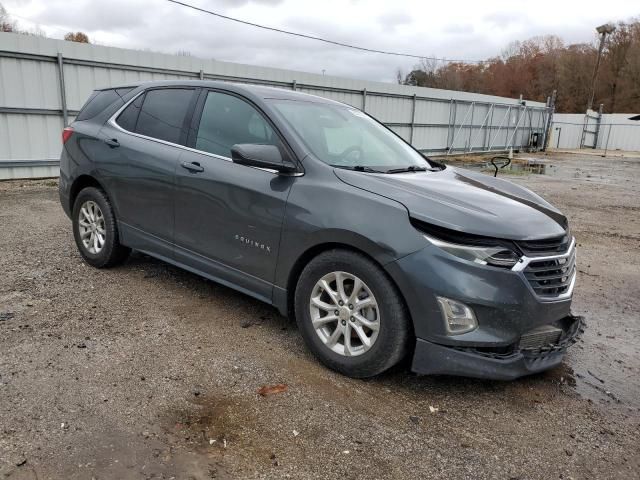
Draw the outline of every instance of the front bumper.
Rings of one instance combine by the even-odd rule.
[[[455,257],[434,246],[428,246],[421,250],[390,263],[385,266],[403,294],[412,317],[415,336],[432,343],[457,347],[505,347],[518,342],[522,335],[537,327],[552,324],[571,314],[571,295],[557,298],[540,298],[534,291],[525,277],[524,272],[484,266]],[[437,295],[464,303],[474,311],[479,327],[471,332],[458,335],[450,335],[445,326],[437,301]]]
[[[575,274],[567,291],[555,297],[539,295],[527,278],[525,268],[503,269],[481,265],[455,257],[432,245],[428,245],[423,249],[386,265],[387,272],[391,275],[403,294],[413,320],[414,332],[417,340],[412,370],[424,374],[446,374],[497,379],[511,379],[548,369],[560,363],[567,347],[571,343],[564,341],[577,335],[579,323],[571,314],[571,303]],[[470,332],[454,335],[447,331],[437,300],[437,295],[464,303],[474,311],[478,326]],[[521,341],[548,329],[557,331],[559,327],[563,332],[562,337],[556,337],[545,344],[561,342],[549,351],[533,352],[519,349]],[[570,256],[569,252],[559,256]]]
[[[521,349],[516,346],[511,350],[493,351],[489,349],[478,349],[446,346],[434,343],[421,339],[417,340],[412,366],[412,370],[419,374],[443,374],[497,380],[509,380],[536,373],[552,368],[560,364],[566,352],[567,347],[576,342],[584,329],[584,322],[582,318],[570,315],[564,319],[565,329],[558,343],[535,349]]]

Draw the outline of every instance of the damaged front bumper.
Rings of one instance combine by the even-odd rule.
[[[509,380],[543,371],[554,367],[561,363],[568,347],[577,341],[584,330],[584,322],[583,317],[570,315],[557,322],[562,329],[562,334],[556,342],[534,347],[521,347],[520,342],[506,348],[495,349],[446,346],[421,339],[417,340],[412,366],[412,370],[419,374],[438,374],[462,376],[486,379],[501,380]]]

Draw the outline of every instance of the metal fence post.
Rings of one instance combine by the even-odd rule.
[[[609,126],[607,138],[605,146],[605,150],[603,156],[604,157],[606,158],[607,154],[609,141],[611,130],[612,124],[609,124]]]
[[[556,127],[556,130],[558,130],[558,135],[557,140],[556,149],[559,149],[559,147],[561,136],[561,132],[562,128],[560,127]]]
[[[586,132],[588,124],[588,120],[589,116],[588,115],[588,110],[583,120],[581,136],[579,147],[581,149],[584,147]]]
[[[455,113],[456,107],[455,100],[450,98],[449,107],[449,120],[447,134],[446,148],[449,150],[451,146],[450,144],[451,138],[451,134],[452,128],[455,129],[455,121],[456,111]]]
[[[365,87],[362,91],[362,111],[365,112],[366,112],[366,106],[367,94],[367,90]]]
[[[528,147],[531,147],[531,143],[533,138],[534,128],[534,120],[535,110],[532,106],[529,111],[529,126],[527,144]]]
[[[471,108],[471,115],[469,129],[469,133],[467,143],[467,149],[464,150],[472,151],[471,150],[472,134],[474,127],[474,125],[475,103],[472,103]]]
[[[410,129],[410,139],[409,144],[413,145],[414,136],[415,124],[416,108],[417,96],[414,92],[412,102],[411,120]]]
[[[292,82],[292,90],[296,91],[297,89],[297,83],[295,79]]]
[[[490,107],[490,119],[484,134],[483,145],[483,149],[486,149],[488,145],[488,141],[493,127],[493,118],[495,103],[492,103]]]
[[[597,149],[600,131],[601,121],[602,123],[604,105],[600,104],[599,106],[598,115],[596,122],[594,137],[593,149]]]
[[[60,92],[60,96],[63,118],[63,122],[65,127],[69,125],[68,119],[68,115],[66,99],[66,93],[64,75],[64,64],[62,54],[58,52],[57,55],[58,72],[59,80]]]
[[[543,134],[544,135],[543,142],[543,146],[542,151],[546,151],[547,149],[552,125],[552,121],[555,108],[555,104],[557,92],[557,90],[553,90],[552,94],[549,100],[549,104],[547,112],[547,119]]]
[[[199,78],[200,80],[204,80],[204,71],[201,69],[199,72]]]
[[[509,135],[509,131],[511,127],[512,119],[511,106],[510,108],[506,126],[505,131],[504,150],[508,150]]]

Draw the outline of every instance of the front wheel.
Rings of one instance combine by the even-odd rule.
[[[112,207],[106,194],[100,189],[93,187],[87,187],[80,191],[75,201],[72,216],[74,238],[79,251],[82,256],[87,263],[97,268],[107,268],[123,262],[130,253],[130,249],[120,244],[116,220]]]
[[[325,252],[312,259],[302,272],[295,293],[295,315],[302,335],[309,348],[325,365],[350,377],[363,378],[374,376],[396,365],[406,355],[411,333],[409,315],[397,288],[380,267],[364,255],[350,251],[337,249]]]

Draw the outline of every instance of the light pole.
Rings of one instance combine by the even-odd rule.
[[[596,30],[600,36],[600,40],[597,58],[593,74],[592,81],[591,91],[590,96],[587,107],[587,110],[591,110],[593,106],[594,97],[595,95],[596,81],[602,53],[604,47],[605,41],[607,35],[612,33],[616,28],[613,24],[604,24],[596,28]]]

